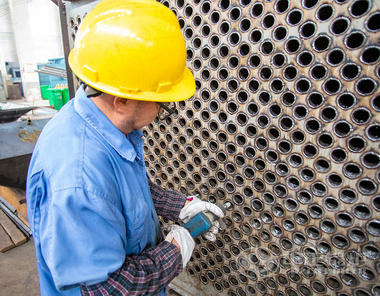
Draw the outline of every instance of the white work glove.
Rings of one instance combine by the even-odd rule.
[[[174,238],[178,244],[180,248],[180,250],[182,257],[183,267],[184,269],[192,255],[195,245],[194,239],[193,239],[188,231],[184,228],[180,226],[176,225],[172,225],[168,227],[169,232],[165,239],[166,241],[171,242]]]
[[[199,198],[195,196],[190,196],[192,197],[188,197],[188,200],[192,198],[192,200],[187,205],[183,207],[178,217],[185,223],[187,222],[197,214],[201,212],[211,212],[220,218],[224,217],[223,211],[216,205],[212,203],[203,201],[199,199]],[[210,227],[209,231],[204,234],[205,238],[210,241],[214,242],[216,239],[216,234],[218,234],[219,228],[219,222],[214,220],[213,226]]]

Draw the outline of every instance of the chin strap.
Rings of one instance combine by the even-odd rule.
[[[99,96],[104,93],[100,91],[84,83],[83,82],[85,90],[87,97],[95,97]]]

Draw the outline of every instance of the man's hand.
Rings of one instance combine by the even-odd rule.
[[[180,251],[182,256],[183,268],[184,268],[190,259],[191,256],[195,246],[195,243],[189,232],[184,228],[180,226],[176,225],[172,225],[167,229],[170,231],[165,239],[167,241],[171,243],[172,243],[178,247]]]
[[[187,222],[197,214],[200,212],[211,212],[220,218],[224,217],[223,211],[216,205],[212,203],[203,201],[198,198],[194,196],[190,196],[186,202],[179,215],[179,218],[185,223]],[[216,234],[218,233],[219,223],[218,221],[215,221],[213,226],[211,226],[209,231],[205,234],[205,238],[211,241],[216,241]]]
[[[178,243],[175,239],[172,239],[171,243],[175,245],[180,251],[181,249]]]

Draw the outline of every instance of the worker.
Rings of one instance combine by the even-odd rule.
[[[175,222],[186,221],[201,211],[210,211],[222,218],[224,213],[215,205],[194,196],[188,197],[174,191],[166,190],[150,181],[147,177],[143,153],[143,135],[140,129],[149,124],[158,116],[162,120],[174,112],[175,101],[186,100],[195,93],[195,82],[192,74],[186,66],[186,48],[179,24],[173,12],[163,5],[152,0],[103,0],[83,20],[77,33],[74,47],[69,56],[70,68],[84,84],[78,88],[74,98],[46,125],[39,138],[31,159],[27,182],[27,203],[30,225],[34,239],[42,295],[165,295],[167,286],[173,278],[180,274],[190,258],[194,247],[194,240],[186,229],[178,225],[172,226],[165,239],[161,232],[158,215]],[[215,229],[207,237],[215,240]]]

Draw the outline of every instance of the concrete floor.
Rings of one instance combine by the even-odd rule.
[[[39,279],[36,262],[36,258],[34,244],[32,238],[26,243],[4,253],[0,253],[0,296],[9,296],[13,295],[24,296],[40,296]]]

